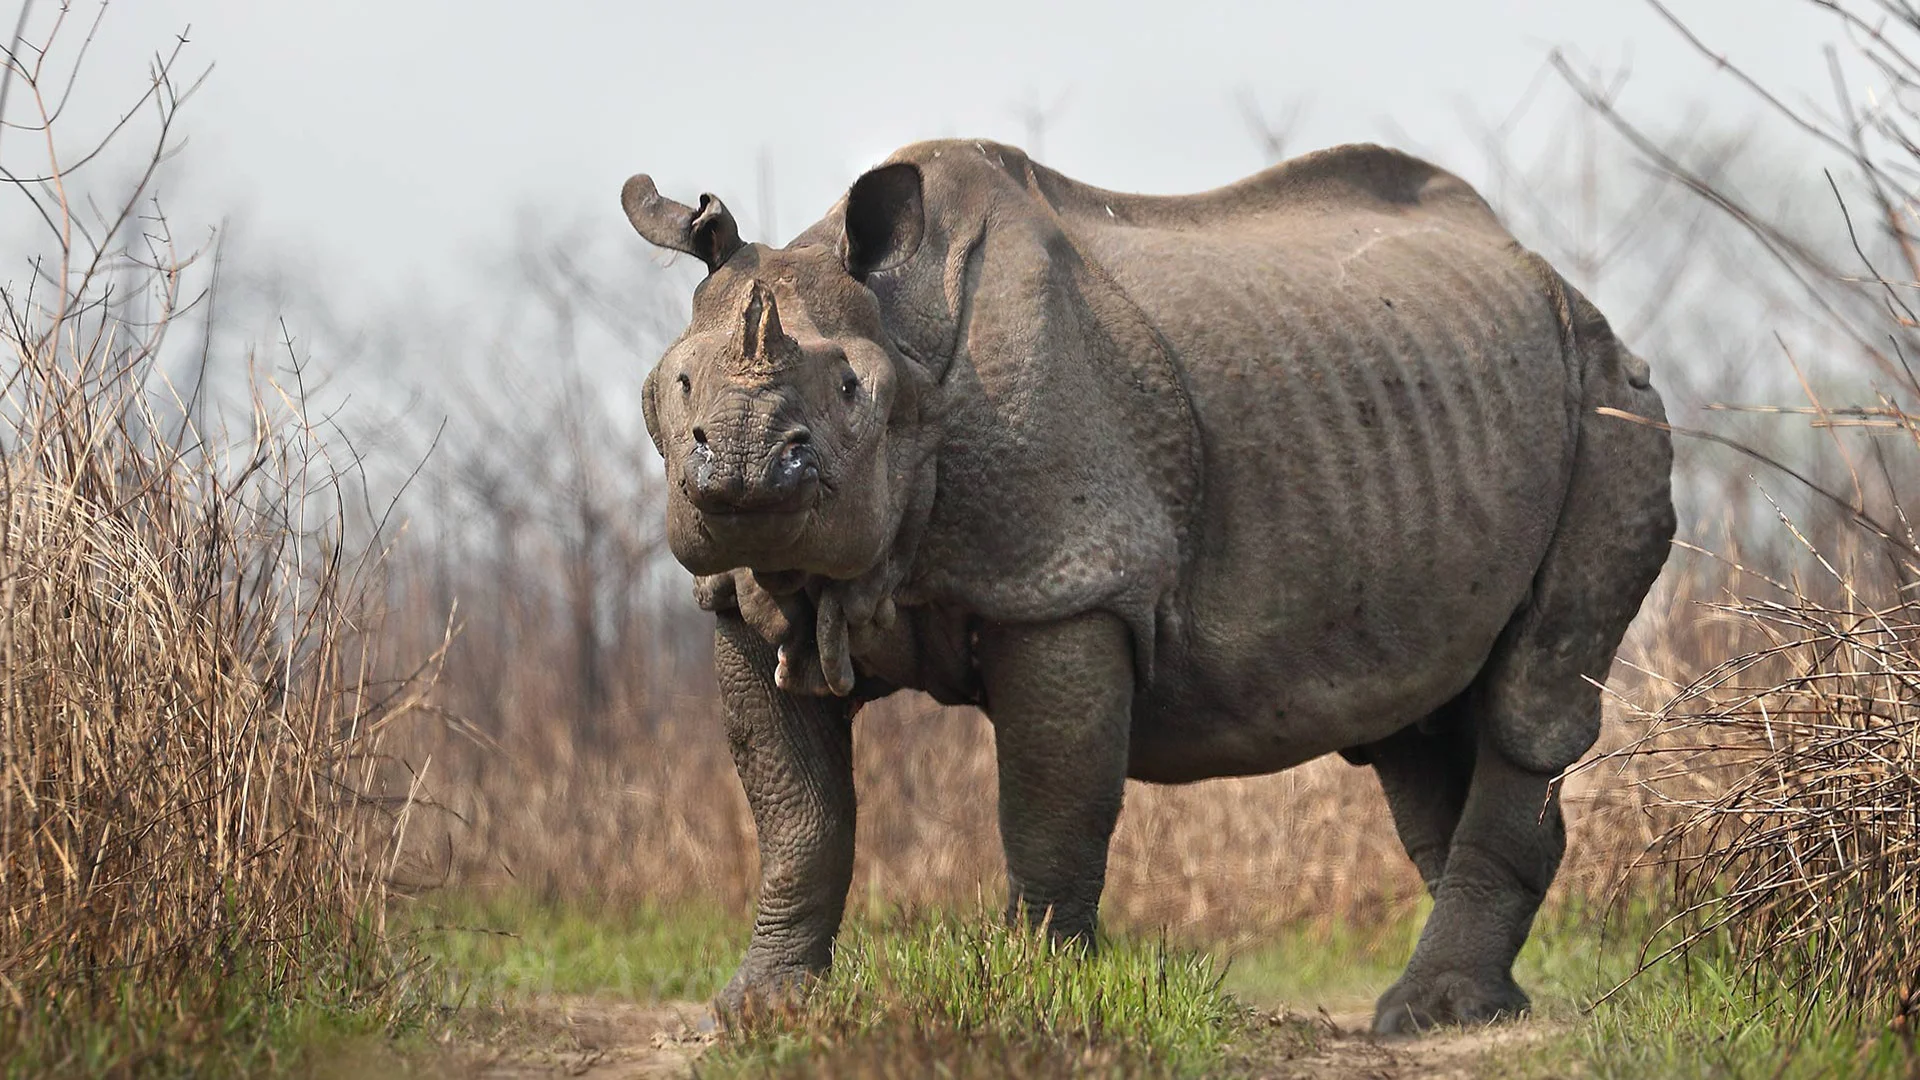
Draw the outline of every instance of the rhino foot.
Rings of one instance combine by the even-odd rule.
[[[744,964],[715,998],[712,1003],[716,1018],[723,1029],[734,1030],[771,1017],[795,1012],[803,1005],[809,992],[822,974],[805,968],[770,970],[751,970]]]
[[[1426,977],[1405,974],[1377,1002],[1373,1031],[1377,1035],[1409,1035],[1447,1025],[1481,1025],[1521,1016],[1530,1010],[1530,999],[1507,974],[1492,977],[1446,972]]]

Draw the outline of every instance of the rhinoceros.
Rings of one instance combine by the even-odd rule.
[[[857,179],[826,216],[781,249],[745,242],[719,198],[683,206],[635,175],[621,193],[628,219],[647,241],[705,262],[688,326],[644,380],[644,422],[665,463],[668,544],[715,619],[715,662],[729,742],[757,829],[762,876],[751,943],[717,1005],[725,1017],[794,996],[829,965],[854,862],[853,718],[860,705],[906,688],[984,709],[994,728],[1009,915],[1090,943],[1126,779],[1168,784],[1278,771],[1336,752],[1377,772],[1399,835],[1434,904],[1404,974],[1377,1002],[1376,1029],[1388,1033],[1519,1015],[1530,1003],[1510,972],[1566,846],[1555,778],[1595,742],[1601,719],[1599,682],[1665,559],[1676,522],[1669,491],[1671,448],[1649,372],[1584,296],[1511,236],[1469,184],[1429,163],[1377,145],[1325,149],[1201,195],[1153,196],[1109,192],[1063,176],[1008,145],[963,139],[912,144]]]

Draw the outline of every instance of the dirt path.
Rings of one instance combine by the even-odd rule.
[[[715,1027],[711,1011],[705,1003],[682,1002],[641,1005],[584,998],[566,999],[528,1006],[514,1015],[511,1025],[487,1046],[470,1048],[473,1055],[462,1074],[481,1080],[529,1080],[536,1077],[588,1077],[592,1080],[665,1080],[690,1076],[692,1060],[712,1042]]]
[[[1275,1078],[1332,1078],[1336,1080],[1406,1080],[1432,1078],[1440,1080],[1465,1080],[1485,1074],[1494,1060],[1523,1053],[1555,1031],[1553,1024],[1533,1019],[1481,1028],[1450,1029],[1417,1037],[1377,1038],[1370,1034],[1371,1008],[1318,1014],[1311,1021],[1317,1029],[1314,1050],[1272,1063]],[[1298,1015],[1283,1011],[1276,1016],[1290,1020]]]
[[[690,1076],[694,1059],[713,1041],[713,1018],[705,1004],[688,1002],[638,1005],[579,998],[526,1007],[490,1045],[472,1047],[460,1075],[485,1080],[529,1080],[536,1077],[587,1077],[591,1080],[668,1080]],[[1312,1077],[1333,1080],[1463,1080],[1481,1075],[1492,1061],[1522,1053],[1554,1031],[1552,1024],[1532,1020],[1480,1029],[1450,1030],[1416,1038],[1376,1039],[1367,1033],[1371,1011],[1317,1012],[1310,1017],[1283,1009],[1270,1015],[1277,1025],[1305,1023],[1313,1028],[1312,1048],[1253,1062],[1257,1074],[1284,1080]]]

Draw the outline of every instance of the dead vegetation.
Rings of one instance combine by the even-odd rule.
[[[33,136],[47,148],[35,175],[9,172],[5,199],[38,214],[40,256],[0,298],[0,820],[0,1056],[10,1068],[65,1073],[135,1068],[170,1054],[220,1053],[256,1035],[261,1015],[301,1000],[378,1010],[403,999],[396,962],[380,940],[386,866],[407,802],[371,802],[385,729],[419,706],[427,681],[419,671],[393,677],[378,635],[382,539],[348,527],[355,461],[307,404],[305,367],[290,346],[280,366],[251,365],[251,393],[229,411],[169,378],[169,340],[203,296],[197,253],[177,246],[153,189],[175,141],[175,115],[194,87],[179,77],[179,51],[157,58],[147,92],[93,150],[62,157],[61,108],[89,31],[65,8],[25,14],[0,76],[0,97],[15,94],[7,141]],[[140,168],[114,201],[99,201],[87,167],[150,135]]]
[[[1829,112],[1790,106],[1736,66],[1728,69],[1788,125],[1846,165],[1825,175],[1845,247],[1815,244],[1758,210],[1747,196],[1660,149],[1591,84],[1574,80],[1591,108],[1661,169],[1738,227],[1779,266],[1827,334],[1824,354],[1806,362],[1778,339],[1784,363],[1800,380],[1804,406],[1720,405],[1786,424],[1802,418],[1818,441],[1800,456],[1723,439],[1761,470],[1748,481],[1753,514],[1779,545],[1761,562],[1729,545],[1707,610],[1735,635],[1646,720],[1641,736],[1615,754],[1665,816],[1654,857],[1672,873],[1675,935],[1648,946],[1655,960],[1711,943],[1731,945],[1759,1002],[1818,998],[1836,1005],[1827,1013],[1912,1034],[1920,1001],[1920,618],[1920,545],[1909,512],[1920,492],[1920,381],[1912,364],[1920,328],[1911,297],[1920,284],[1920,245],[1914,231],[1920,204],[1920,152],[1909,135],[1920,120],[1920,8],[1900,0],[1815,3],[1833,15],[1876,86],[1868,93],[1852,88],[1838,52],[1828,50],[1835,95]],[[1728,63],[1656,2],[1677,31],[1716,63]],[[1825,390],[1810,379],[1809,366],[1826,376]]]

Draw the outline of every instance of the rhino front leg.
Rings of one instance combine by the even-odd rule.
[[[717,615],[716,670],[723,699],[728,740],[755,822],[761,866],[761,884],[754,928],[744,960],[714,1004],[724,1022],[758,1009],[777,1007],[796,999],[810,980],[828,969],[852,874],[855,818],[851,747],[852,703],[846,698],[791,695],[775,686],[776,651],[733,611]]]
[[[1045,921],[1054,937],[1092,942],[1110,840],[1121,805],[1128,759],[1130,713],[1134,682],[1131,645],[1125,625],[1106,613],[1091,613],[1056,623],[994,626],[981,630],[979,650],[988,713],[994,725],[999,775],[999,813],[1009,880],[1008,918]]]

